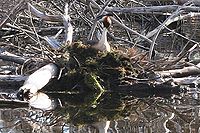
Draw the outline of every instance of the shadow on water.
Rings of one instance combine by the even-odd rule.
[[[112,133],[117,132],[139,132],[143,133],[150,132],[186,132],[193,131],[195,132],[199,130],[199,121],[198,117],[199,111],[199,106],[198,93],[194,96],[195,92],[195,88],[191,94],[178,87],[167,89],[169,86],[157,86],[153,88],[146,84],[138,84],[137,88],[135,89],[128,87],[122,87],[123,90],[116,88],[116,91],[110,90],[104,92],[92,91],[85,91],[83,90],[71,92],[46,92],[47,97],[56,102],[56,107],[52,110],[47,111],[43,110],[26,107],[22,108],[9,109],[8,106],[0,110],[1,121],[0,128],[2,132],[6,132],[10,131],[17,132],[67,132],[82,132],[80,133],[89,132],[108,132]],[[40,104],[45,104],[45,99],[39,101]]]

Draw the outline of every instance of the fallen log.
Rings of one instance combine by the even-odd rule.
[[[23,85],[24,86],[21,86],[17,95],[19,96],[17,97],[24,99],[24,98],[29,99],[31,95],[35,95],[38,91],[39,90],[45,86],[51,79],[57,77],[59,73],[59,69],[58,68],[55,64],[51,63],[49,64],[48,64],[39,69],[30,75],[28,76]]]
[[[176,78],[181,77],[185,77],[193,75],[197,75],[200,74],[200,63],[198,64],[193,66],[187,67],[185,67],[181,69],[170,70],[164,71],[159,71],[155,72],[158,73],[161,77],[165,78],[168,77],[172,77]]]
[[[26,78],[26,76],[18,75],[0,75],[0,91],[2,92],[6,92],[8,90],[14,90],[14,91],[18,90],[21,85],[22,85]]]
[[[191,77],[193,76],[187,76],[189,77],[175,78],[165,78],[164,80],[168,81],[172,80],[171,81],[179,85],[190,85],[194,84],[195,85],[199,85],[200,83],[200,78],[197,76]]]
[[[0,59],[7,61],[15,62],[16,63],[21,65],[27,60],[24,58],[11,53],[4,51],[5,52],[1,52],[0,55]]]
[[[128,8],[112,7],[108,7],[107,6],[106,11],[110,12],[123,13],[128,13],[145,14],[158,14],[162,15],[166,13],[167,15],[167,12],[169,16],[169,12],[173,12],[179,8],[180,8],[187,12],[198,12],[198,11],[200,8],[200,7],[194,6],[183,6],[185,7],[178,5],[165,5],[163,6],[157,6],[141,7]]]

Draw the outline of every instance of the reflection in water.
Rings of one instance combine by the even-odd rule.
[[[147,133],[151,132],[160,133],[176,132],[174,133],[185,132],[199,132],[199,109],[200,100],[192,98],[191,93],[182,93],[182,95],[175,95],[172,97],[168,96],[168,98],[156,97],[148,97],[148,96],[137,98],[131,93],[119,93],[110,91],[100,94],[96,92],[64,93],[57,93],[49,92],[45,94],[43,93],[38,93],[39,95],[44,96],[41,101],[36,104],[30,101],[30,105],[34,106],[34,108],[28,108],[2,109],[0,111],[0,115],[1,121],[0,132],[14,132],[18,133],[23,132],[53,132],[57,133],[61,132],[66,133],[89,133],[87,132],[95,133],[99,132],[106,133],[117,133],[115,132],[124,133],[126,132],[131,133]],[[61,107],[59,103],[53,110],[44,111],[44,109],[50,105],[48,101],[51,99],[60,99]],[[41,109],[33,109],[39,107],[46,102],[48,106]]]
[[[40,92],[38,93],[37,94],[32,96],[29,100],[29,105],[32,107],[44,110],[50,110],[55,109],[56,105],[55,100],[50,99],[45,93]]]

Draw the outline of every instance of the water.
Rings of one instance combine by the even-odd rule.
[[[4,133],[11,132],[11,133],[32,132],[73,133],[87,133],[106,132],[105,129],[109,133],[149,133],[154,132],[156,133],[173,132],[177,133],[182,132],[189,132],[194,133],[199,132],[199,121],[200,109],[199,92],[198,88],[194,88],[187,91],[183,91],[181,89],[175,93],[157,96],[152,94],[148,96],[149,92],[146,92],[145,96],[139,98],[128,90],[129,92],[125,93],[121,92],[107,92],[103,93],[96,99],[94,96],[96,92],[75,94],[63,93],[46,93],[50,99],[57,100],[57,107],[53,110],[46,111],[30,107],[25,103],[23,103],[19,106],[12,106],[11,102],[4,103],[5,106],[2,105],[0,111],[0,132]],[[5,93],[3,97],[7,98]]]

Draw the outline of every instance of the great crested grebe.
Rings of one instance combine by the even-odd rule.
[[[93,42],[92,47],[92,48],[96,49],[100,51],[105,51],[110,52],[111,50],[110,46],[107,40],[107,34],[108,30],[107,30],[111,24],[111,21],[110,16],[112,15],[105,15],[105,17],[104,15],[102,19],[103,21],[103,30],[100,40],[97,42]],[[101,15],[100,17],[102,17]]]

